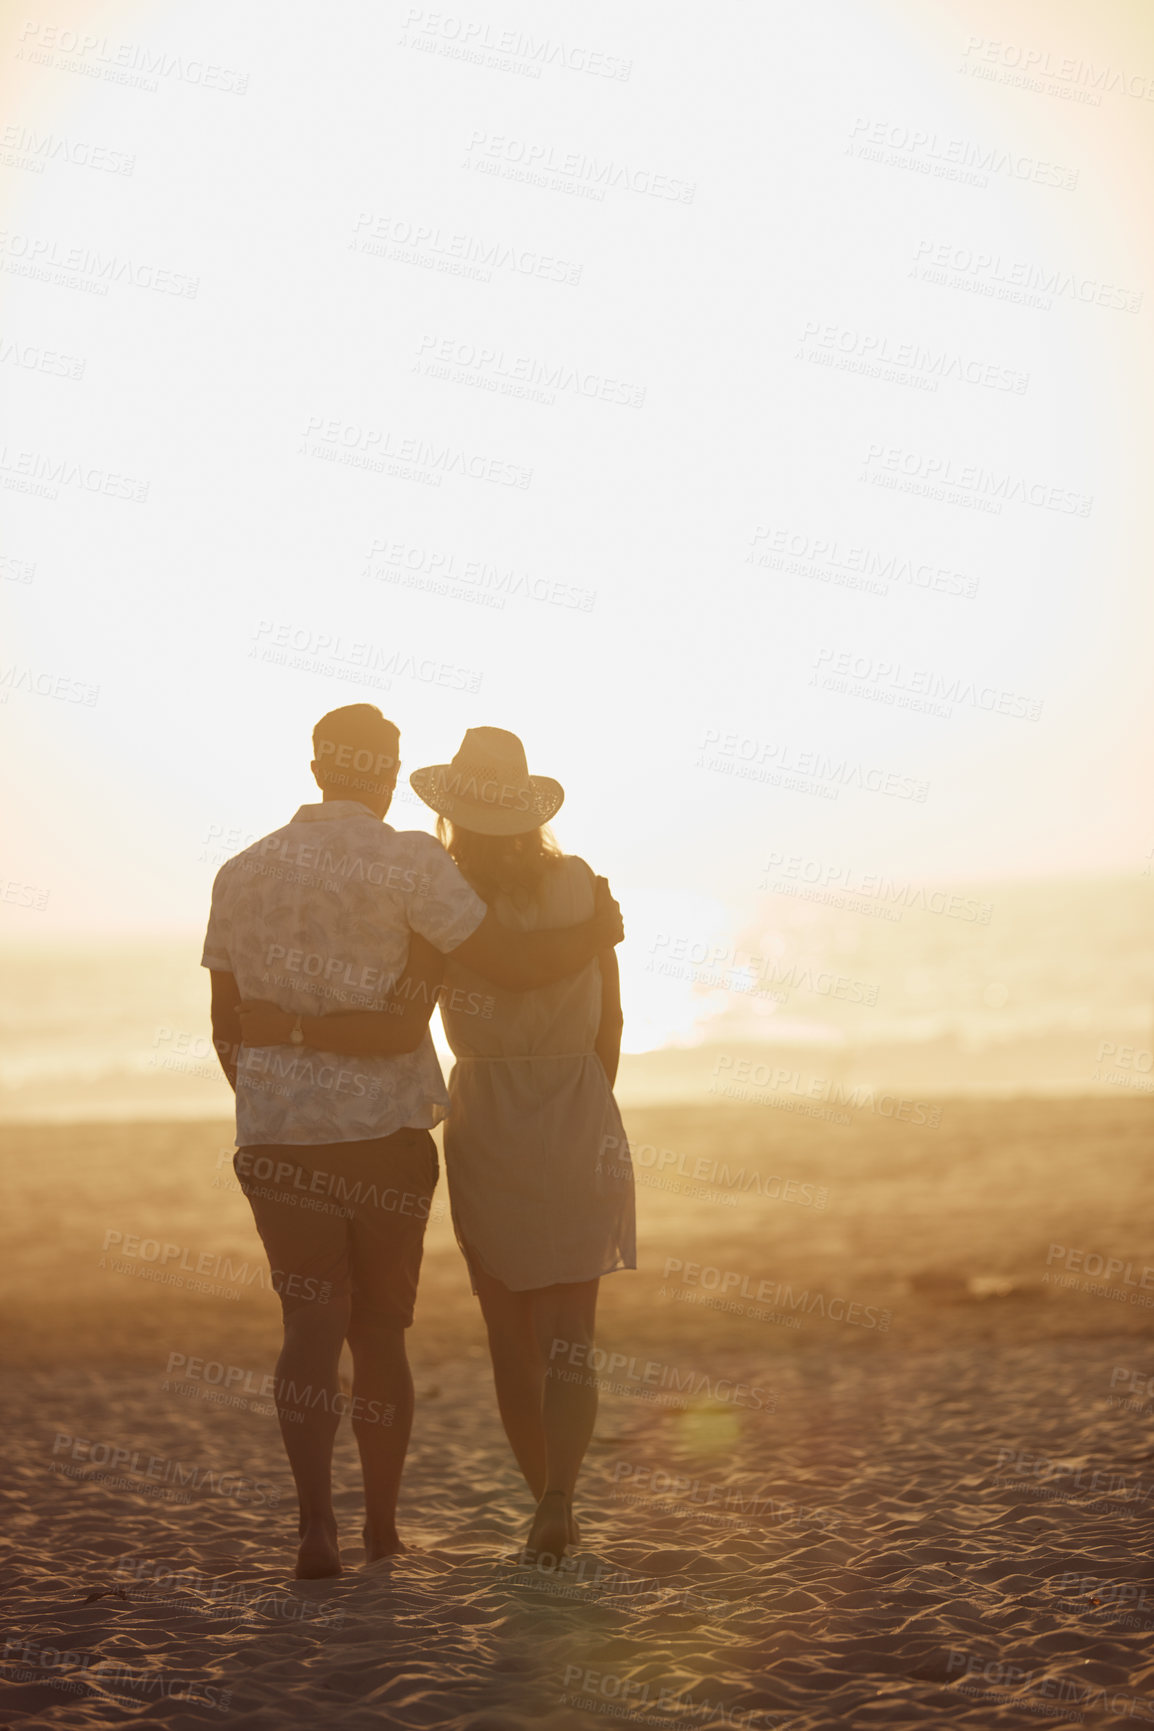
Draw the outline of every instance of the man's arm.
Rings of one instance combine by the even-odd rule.
[[[519,992],[544,986],[581,971],[597,955],[623,941],[624,934],[620,908],[610,893],[606,880],[596,879],[595,917],[572,927],[527,933],[503,927],[490,909],[474,933],[448,953],[497,985]]]
[[[615,950],[609,949],[600,953],[598,958],[602,981],[601,1016],[593,1048],[604,1067],[611,1089],[615,1082],[619,1063],[623,1021],[620,994],[619,970]]]
[[[303,1015],[300,1021],[304,1047],[362,1057],[396,1056],[415,1052],[423,1041],[444,972],[444,956],[414,931],[411,935],[406,969],[380,1011],[337,1012],[319,1016]],[[242,1003],[239,1018],[244,1045],[254,1047],[287,1044],[296,1016],[262,1000]]]
[[[211,988],[211,1017],[213,1041],[220,1063],[231,1088],[236,1091],[238,1050],[241,1043],[241,1029],[238,1009],[240,994],[235,976],[230,972],[210,970]]]

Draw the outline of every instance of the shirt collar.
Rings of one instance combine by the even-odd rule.
[[[360,802],[349,800],[336,800],[319,803],[302,805],[291,820],[296,823],[346,821],[357,818],[367,818],[375,822],[380,822],[375,813]]]

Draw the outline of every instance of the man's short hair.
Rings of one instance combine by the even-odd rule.
[[[399,763],[399,729],[372,704],[355,704],[334,710],[322,717],[313,730],[313,750],[319,778],[325,790],[355,792],[376,791],[395,784]]]

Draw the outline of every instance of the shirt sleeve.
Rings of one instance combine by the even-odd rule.
[[[417,883],[407,898],[407,913],[410,927],[444,953],[452,950],[467,939],[481,924],[488,910],[486,904],[469,885],[443,846],[431,836],[421,836],[417,857]]]
[[[219,873],[214,884],[209,918],[200,966],[213,971],[235,972],[230,956],[231,919],[226,907],[226,899],[222,878]]]

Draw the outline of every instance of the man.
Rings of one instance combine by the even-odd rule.
[[[449,1103],[427,1026],[442,965],[421,968],[421,947],[453,955],[501,986],[523,991],[574,974],[623,937],[620,910],[608,895],[593,920],[564,930],[518,933],[501,927],[437,841],[425,832],[397,832],[384,822],[399,771],[399,731],[374,706],[361,704],[332,711],[314,729],[312,770],[322,803],[302,806],[291,822],[225,863],[215,881],[202,965],[211,971],[213,1040],[237,1100],[237,1174],[249,1199],[282,1304],[285,1337],[277,1369],[277,1408],[300,1505],[298,1579],[335,1575],[341,1568],[331,1485],[332,1450],[340,1413],[339,1358],[346,1337],[353,1357],[352,1415],[365,1484],[367,1561],[398,1551],[395,1507],[412,1420],[413,1395],[403,1333],[411,1322],[430,1198],[439,1173],[431,1131]],[[240,1044],[239,1004],[268,999],[300,1018],[350,1009],[389,1010],[396,1018],[396,1056],[355,1058],[289,1047],[247,1049]]]

